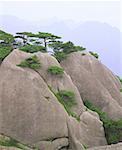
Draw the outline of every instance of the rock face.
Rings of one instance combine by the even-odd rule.
[[[61,63],[62,66],[65,70],[71,77],[73,82],[77,87],[83,100],[88,100],[92,102],[95,105],[99,107],[109,115],[109,117],[115,120],[122,118],[122,97],[120,93],[121,84],[120,83],[115,75],[107,68],[93,56],[88,53],[84,53],[83,51],[83,54],[79,52],[75,52],[71,54]]]
[[[82,143],[85,145],[87,145],[87,147],[92,147],[93,143],[95,144],[93,145],[105,145],[105,143],[107,144],[105,139],[104,136],[105,136],[104,133],[103,124],[99,119],[99,117],[97,113],[89,111],[85,111],[80,117],[81,121],[80,126],[81,130],[80,131],[81,133],[79,134],[84,136],[81,137],[81,135],[79,139],[83,142]],[[98,142],[99,140],[99,144]]]
[[[1,116],[0,121],[0,132],[12,137],[23,143],[29,144],[33,145],[40,141],[52,140],[56,138],[64,138],[68,137],[67,123],[66,122],[67,114],[64,110],[63,106],[59,103],[53,93],[52,94],[48,87],[44,81],[39,75],[39,74],[31,69],[27,69],[15,66],[18,64],[23,60],[28,57],[30,57],[30,54],[27,54],[20,51],[14,51],[2,64],[0,68],[0,76],[2,79],[0,82],[0,105],[1,103],[0,112]],[[49,96],[49,99],[45,98]]]
[[[75,150],[78,145],[78,150],[82,149],[83,146],[79,144],[82,143],[84,145],[86,145],[88,147],[93,147],[93,142],[95,147],[95,145],[106,145],[107,143],[106,144],[106,139],[104,137],[104,133],[102,124],[100,120],[99,120],[99,116],[98,118],[92,115],[88,112],[84,112],[81,116],[81,120],[80,124],[73,118],[69,118],[68,124],[68,128],[70,136],[70,138],[72,142],[71,146],[72,146],[74,150]],[[94,126],[93,124],[94,121]],[[99,121],[99,123],[97,122]]]
[[[46,53],[37,53],[38,58],[39,58],[42,65],[41,69],[38,70],[38,72],[40,75],[44,80],[52,89],[53,91],[57,92],[61,90],[72,91],[75,93],[75,97],[77,105],[73,107],[73,111],[77,114],[79,115],[82,114],[82,113],[85,109],[79,92],[75,85],[73,83],[69,75],[67,75],[65,71],[63,75],[62,76],[61,78],[60,75],[53,75],[47,72],[48,68],[52,66],[56,66],[61,67],[57,60],[53,57]]]
[[[91,148],[87,149],[89,150],[122,150],[122,143],[117,143],[119,144],[115,144],[108,146],[103,146]]]
[[[37,55],[42,65],[41,69],[34,70],[27,68],[18,67],[17,64],[20,64],[20,62],[33,55],[29,53],[22,52],[18,50],[14,50],[2,63],[0,67],[0,128],[0,132],[13,138],[25,144],[32,146],[38,146],[40,150],[83,150],[83,145],[87,145],[89,147],[104,145],[106,145],[106,140],[104,134],[104,130],[101,122],[97,114],[91,111],[85,109],[80,94],[82,95],[82,92],[77,85],[74,80],[74,78],[72,82],[72,73],[70,77],[67,73],[67,64],[65,68],[66,70],[62,77],[50,75],[47,71],[48,67],[55,65],[61,67],[54,57],[47,54],[39,53],[33,54]],[[69,117],[63,106],[59,102],[54,94],[52,90],[57,92],[59,90],[69,90],[74,92],[77,104],[77,106],[73,107],[72,111],[76,113],[80,118],[79,122],[74,117]],[[119,85],[117,80],[116,83],[119,89]],[[86,80],[84,73],[83,80]],[[105,88],[104,91],[109,93]],[[80,80],[78,83],[82,85]],[[115,101],[118,107],[118,102]],[[51,91],[49,87],[53,88]],[[79,80],[78,76],[75,77]],[[104,86],[99,83],[99,85]],[[83,99],[85,97],[83,94]],[[103,102],[104,106],[106,104]],[[82,69],[86,70],[85,68]],[[76,85],[75,87],[74,82]]]

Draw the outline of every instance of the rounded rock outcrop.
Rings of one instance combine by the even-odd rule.
[[[61,76],[53,75],[48,72],[48,68],[52,66],[56,66],[61,67],[57,60],[53,57],[48,54],[44,54],[39,52],[34,54],[23,52],[19,50],[15,50],[7,56],[2,63],[0,67],[0,79],[1,77],[0,86],[0,132],[17,140],[32,147],[36,146],[40,148],[40,150],[59,150],[57,149],[81,150],[83,148],[83,144],[87,144],[89,148],[90,147],[104,145],[106,145],[106,141],[102,124],[98,116],[94,113],[86,110],[79,92],[77,87],[74,84],[71,77],[64,71],[64,73],[61,78]],[[55,93],[61,90],[72,91],[74,94],[77,105],[75,105],[72,109],[76,114],[79,119],[74,117],[69,116],[67,112],[57,98]],[[17,65],[27,58],[32,57],[33,55],[37,56],[41,64],[41,69],[31,69],[26,67],[24,68]],[[95,122],[95,126],[91,127],[92,123]]]
[[[76,86],[78,89],[83,100],[84,101],[88,100],[89,101],[90,101],[96,106],[102,109],[102,111],[105,111],[111,119],[117,120],[121,118],[122,118],[122,97],[120,92],[120,88],[122,87],[119,81],[116,76],[99,61],[87,52],[75,52],[68,55],[67,59],[63,60],[61,63],[61,65],[69,75],[70,75],[73,82]]]

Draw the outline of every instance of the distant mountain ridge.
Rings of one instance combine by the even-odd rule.
[[[72,28],[71,29],[68,25],[69,21],[59,21],[55,19],[57,18],[53,18],[46,23],[47,22],[42,22],[40,21],[36,22],[32,22],[21,19],[14,16],[0,16],[0,27],[4,30],[8,32],[15,33],[18,31],[30,31],[34,32],[43,31],[51,32],[57,35],[63,35],[63,40],[68,41],[66,40],[70,40],[72,41],[76,44],[81,45],[85,47],[89,50],[95,51],[99,53],[101,61],[105,64],[111,69],[112,69],[115,74],[122,76],[122,72],[121,68],[122,64],[121,60],[122,54],[121,50],[122,36],[122,32],[118,29],[109,25],[110,24],[94,21],[82,22],[82,23],[78,25],[71,23],[70,22],[70,27],[72,24]]]

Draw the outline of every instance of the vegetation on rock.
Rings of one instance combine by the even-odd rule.
[[[63,75],[64,71],[64,69],[60,67],[56,66],[52,66],[48,68],[48,72],[53,75]]]
[[[0,44],[0,61],[3,61],[4,58],[9,55],[9,54],[12,50],[12,48],[8,46],[1,46]]]
[[[86,49],[80,46],[76,46],[70,41],[63,43],[62,41],[58,41],[56,42],[55,42],[51,44],[49,44],[49,48],[50,47],[53,49],[54,53],[54,57],[60,62],[67,57],[67,55],[73,52],[82,51]]]
[[[23,46],[27,45],[32,44],[30,45],[34,45],[38,46],[36,45],[41,46],[39,45],[43,44],[43,49],[44,47],[45,51],[47,51],[47,47],[49,43],[56,41],[56,39],[60,39],[61,37],[54,35],[50,33],[42,32],[35,33],[27,32],[22,32],[18,33],[15,33],[18,35],[14,37],[17,38],[22,39],[22,45],[25,45]]]
[[[99,57],[100,56],[96,53],[91,51],[89,51],[90,54],[94,56],[94,57],[98,59]]]
[[[76,106],[75,95],[72,91],[70,91],[62,90],[58,92],[57,95],[59,98],[61,103],[65,103],[66,106],[70,108],[74,106],[75,104]]]
[[[23,144],[22,144],[16,140],[10,137],[4,136],[5,135],[0,135],[0,144],[1,146],[10,147],[14,147],[24,150],[29,150],[30,148]],[[35,148],[35,150],[36,150],[36,149]]]
[[[62,90],[60,91],[59,92],[55,94],[60,103],[62,104],[69,115],[75,118],[79,121],[80,121],[79,115],[78,117],[74,112],[72,112],[71,108],[76,105],[77,105],[75,98],[75,94],[71,91]]]
[[[30,68],[33,69],[39,69],[41,67],[41,63],[39,61],[38,57],[35,55],[31,57],[26,59],[23,61],[18,65],[17,66]]]
[[[3,48],[3,46],[5,46],[10,47],[10,49],[18,48],[20,50],[27,52],[32,53],[40,51],[43,52],[49,52],[48,49],[48,47],[52,49],[53,51],[54,52],[50,51],[52,52],[54,57],[60,62],[64,59],[66,59],[67,55],[73,52],[82,51],[86,49],[81,46],[76,46],[70,41],[67,42],[57,41],[62,38],[51,33],[43,32],[34,33],[30,32],[17,32],[15,36],[12,35],[1,30],[0,31],[0,46],[2,46],[4,52],[4,48],[5,50],[6,48],[7,47]],[[5,51],[6,55],[3,58],[3,59],[12,51],[6,52],[6,49]],[[2,52],[0,51],[0,53],[4,53]]]
[[[14,42],[14,38],[13,35],[12,35],[1,30],[0,31],[0,61],[2,61],[8,54],[9,56],[9,54],[12,50],[12,43]]]
[[[1,30],[0,31],[0,43],[5,46],[9,46],[12,45],[13,41],[14,43],[14,39],[13,35],[12,35]]]
[[[87,108],[98,113],[100,117],[100,119],[103,123],[103,125],[105,132],[106,139],[108,143],[109,144],[113,144],[117,143],[121,140],[122,136],[122,119],[121,119],[117,121],[115,121],[109,118],[105,112],[104,112],[99,108],[95,106],[89,101],[85,101],[84,104]]]
[[[75,117],[74,118],[78,121],[80,121],[80,118],[76,113],[72,112],[71,108],[76,105],[77,105],[75,98],[75,94],[71,91],[63,90],[58,91],[60,92],[54,92],[51,86],[48,85],[48,87],[52,93],[56,96],[57,99],[64,107],[69,116]]]
[[[36,34],[36,37],[40,38],[38,39],[43,39],[43,41],[45,49],[47,49],[47,46],[48,44],[56,41],[56,39],[61,39],[61,37],[54,35],[50,33],[42,32],[38,32],[38,34]]]
[[[122,85],[122,77],[121,79],[118,75],[117,77],[121,83]]]
[[[67,58],[67,54],[66,54],[62,51],[58,51],[60,52],[55,52],[53,56],[57,59],[59,63],[63,60]]]
[[[30,53],[34,53],[39,51],[42,52],[46,52],[46,51],[45,47],[44,47],[40,45],[26,45],[19,48],[21,49],[19,50]]]

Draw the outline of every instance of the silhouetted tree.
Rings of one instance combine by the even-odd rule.
[[[52,43],[56,41],[56,39],[61,39],[61,37],[54,35],[50,33],[42,32],[37,32],[39,33],[35,36],[39,38],[39,39],[43,39],[44,45],[44,46],[46,49],[47,51],[47,45],[50,43]]]
[[[26,45],[30,43],[28,43],[29,41],[29,37],[34,37],[34,34],[30,32],[19,32],[15,33],[18,34],[13,38],[17,38],[22,39],[23,45]]]

